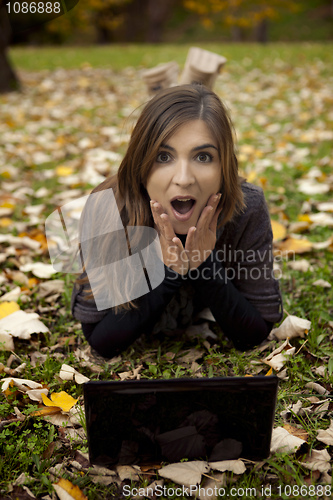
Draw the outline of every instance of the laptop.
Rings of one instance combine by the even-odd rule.
[[[202,459],[210,461],[228,460],[242,458],[253,460],[260,460],[269,457],[271,437],[277,397],[278,381],[277,376],[255,376],[253,377],[197,378],[184,378],[151,380],[147,379],[124,381],[90,381],[84,385],[85,411],[90,463],[100,465],[133,464],[156,464],[162,461],[175,462],[185,459]]]

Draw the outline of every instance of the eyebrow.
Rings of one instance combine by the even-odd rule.
[[[218,151],[218,148],[212,144],[208,143],[205,143],[205,144],[197,146],[192,149],[192,151],[196,151],[209,148],[212,148]],[[169,149],[167,150],[175,151],[175,148],[172,147],[167,144],[161,144],[160,148]]]

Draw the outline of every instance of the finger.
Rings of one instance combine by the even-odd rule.
[[[209,229],[215,233],[216,231],[217,226],[218,218],[222,211],[222,208],[224,207],[218,207],[216,210],[211,222],[209,226]]]
[[[209,229],[216,212],[221,197],[221,193],[216,194],[212,195],[209,199],[206,206],[203,210],[197,224],[197,228],[201,231],[207,229],[207,226]]]
[[[176,237],[174,230],[170,221],[169,217],[166,213],[162,213],[160,216],[161,221],[162,219],[163,233],[164,237],[169,241]]]

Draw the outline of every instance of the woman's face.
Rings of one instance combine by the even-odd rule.
[[[146,188],[150,198],[160,203],[169,217],[175,233],[186,235],[190,227],[196,226],[201,213],[211,195],[218,192],[221,184],[221,166],[218,151],[218,145],[205,122],[199,119],[190,121],[179,127],[173,135],[160,148],[152,169],[148,177]]]

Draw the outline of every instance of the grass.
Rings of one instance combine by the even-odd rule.
[[[66,69],[81,67],[87,63],[93,67],[106,67],[118,71],[128,67],[152,67],[160,63],[174,60],[182,66],[185,61],[188,50],[193,44],[165,44],[161,45],[137,44],[119,44],[106,46],[68,47],[19,47],[10,47],[10,57],[17,68],[34,71],[43,70],[52,70],[60,67]],[[332,61],[331,43],[311,43],[305,42],[301,44],[273,43],[266,46],[259,44],[201,43],[200,47],[223,55],[232,63],[242,63],[245,57],[249,67],[261,66],[263,59],[279,58],[287,64],[297,65],[318,59],[326,63]]]
[[[47,170],[54,172],[57,166],[73,162],[75,174],[80,171],[84,151],[68,153],[66,139],[73,145],[88,135],[99,147],[110,148],[99,132],[102,126],[121,126],[125,112],[122,107],[130,101],[134,106],[147,97],[136,73],[137,67],[147,67],[172,59],[184,64],[188,46],[122,46],[78,48],[11,48],[10,56],[23,79],[25,93],[0,97],[4,118],[1,131],[7,139],[0,139],[1,177],[6,183],[20,180],[35,191],[44,185],[51,192],[41,200],[28,195],[31,204],[46,203],[45,216],[56,207],[53,197],[68,189],[56,175],[45,179],[41,176]],[[313,212],[318,201],[330,201],[333,193],[312,196],[299,192],[297,181],[317,165],[321,170],[324,183],[332,174],[331,141],[309,136],[307,142],[298,135],[298,130],[309,132],[332,129],[331,97],[327,89],[333,79],[330,47],[322,44],[272,44],[265,47],[252,45],[205,45],[205,47],[224,54],[229,61],[217,84],[217,90],[227,101],[232,110],[239,139],[240,165],[245,176],[253,175],[253,182],[263,187],[273,218],[286,223],[297,222],[304,202],[310,203]],[[304,386],[309,382],[318,382],[332,393],[333,381],[333,289],[316,288],[312,283],[320,278],[332,283],[332,251],[319,250],[294,256],[295,261],[306,258],[314,269],[302,272],[289,268],[292,258],[279,260],[283,275],[280,282],[286,312],[311,320],[311,329],[307,337],[290,340],[296,351],[286,364],[287,378],[280,381],[274,427],[286,424],[280,412],[301,400],[304,413],[290,412],[286,422],[308,433],[307,444],[296,454],[277,453],[258,463],[247,463],[247,472],[239,476],[229,473],[225,494],[232,495],[231,488],[238,488],[238,498],[258,498],[260,492],[264,497],[273,499],[306,498],[330,498],[328,487],[320,473],[301,466],[306,451],[327,449],[332,457],[333,449],[316,440],[318,429],[327,429],[332,418],[332,402],[324,414],[308,398],[315,395],[321,403],[327,398]],[[70,299],[73,276],[53,275],[65,281],[65,292],[51,303],[40,297],[37,285],[31,289],[28,302],[18,302],[23,310],[38,311],[51,333],[33,335],[32,340],[15,340],[15,358],[12,369],[25,362],[24,372],[16,376],[42,383],[53,392],[66,391],[82,403],[82,386],[58,379],[62,363],[68,364],[93,380],[118,379],[120,373],[142,366],[140,376],[149,379],[194,376],[192,365],[178,360],[188,349],[197,350],[200,355],[197,361],[202,377],[255,375],[269,371],[261,359],[281,343],[274,341],[264,353],[257,349],[242,353],[233,348],[216,326],[211,326],[219,336],[219,343],[208,345],[201,339],[189,340],[186,336],[142,338],[111,365],[107,360],[94,359],[100,373],[83,366],[74,351],[87,348],[80,326],[70,313]],[[12,387],[7,395],[0,393],[0,421],[15,419],[15,407],[26,416],[26,420],[9,422],[0,431],[0,498],[14,498],[18,491],[10,492],[12,483],[24,472],[29,476],[27,484],[38,499],[53,493],[51,469],[61,464],[60,475],[79,486],[90,499],[118,498],[121,492],[116,487],[93,483],[89,474],[78,471],[71,465],[78,451],[87,451],[87,443],[66,437],[63,429],[30,414],[39,406]],[[30,109],[52,107],[52,95],[39,93],[39,85],[45,76],[38,73],[36,82],[25,79],[30,72],[49,71],[47,78],[52,79],[55,67],[78,68],[88,62],[93,68],[106,67],[115,70],[113,85],[120,101],[111,111],[90,95],[104,95],[105,83],[101,76],[91,76],[89,91],[86,95],[89,113],[80,106],[71,113],[80,119],[80,126],[71,123],[71,117],[53,122],[44,121],[34,134],[27,129],[37,121],[29,115]],[[37,166],[20,153],[22,144],[28,144],[29,152],[46,130],[53,134],[52,144],[62,140],[63,155]],[[325,241],[332,235],[331,227],[319,227],[307,229],[304,235],[312,241]],[[27,203],[17,196],[12,217],[15,223],[29,219],[23,212]],[[2,273],[17,270],[17,259],[21,256],[20,251],[0,263]],[[76,87],[77,78],[68,73],[71,92],[67,104],[82,90]],[[11,353],[0,351],[0,372],[3,377],[9,376],[4,370]],[[19,169],[15,179],[2,172],[8,163]],[[16,139],[14,155],[10,147],[14,132],[24,132],[24,139]],[[154,472],[132,487],[147,485],[158,476]],[[25,257],[48,262],[48,254],[37,255],[28,252]],[[21,283],[13,281],[1,285],[1,294]],[[44,361],[33,362],[32,354],[37,351],[46,356]],[[273,163],[256,173],[263,158]],[[19,234],[20,230],[2,228],[1,233]],[[270,132],[269,125],[281,124],[280,131]],[[90,186],[86,184],[74,185],[70,189],[79,187],[84,193]],[[287,103],[286,112],[280,112],[276,103]],[[24,110],[20,104],[26,97],[32,101]],[[111,146],[115,152],[123,152],[124,144]],[[47,135],[41,149],[50,152]],[[57,81],[61,92],[69,83]],[[269,123],[262,123],[261,114],[269,118]],[[276,90],[272,97],[266,97],[269,89]],[[306,147],[306,155],[294,154]],[[11,194],[7,188],[0,201]],[[323,366],[326,370],[322,376],[317,373]],[[167,488],[175,488],[174,483],[166,482]],[[81,68],[80,77],[88,74]],[[136,68],[129,74],[125,68]]]

